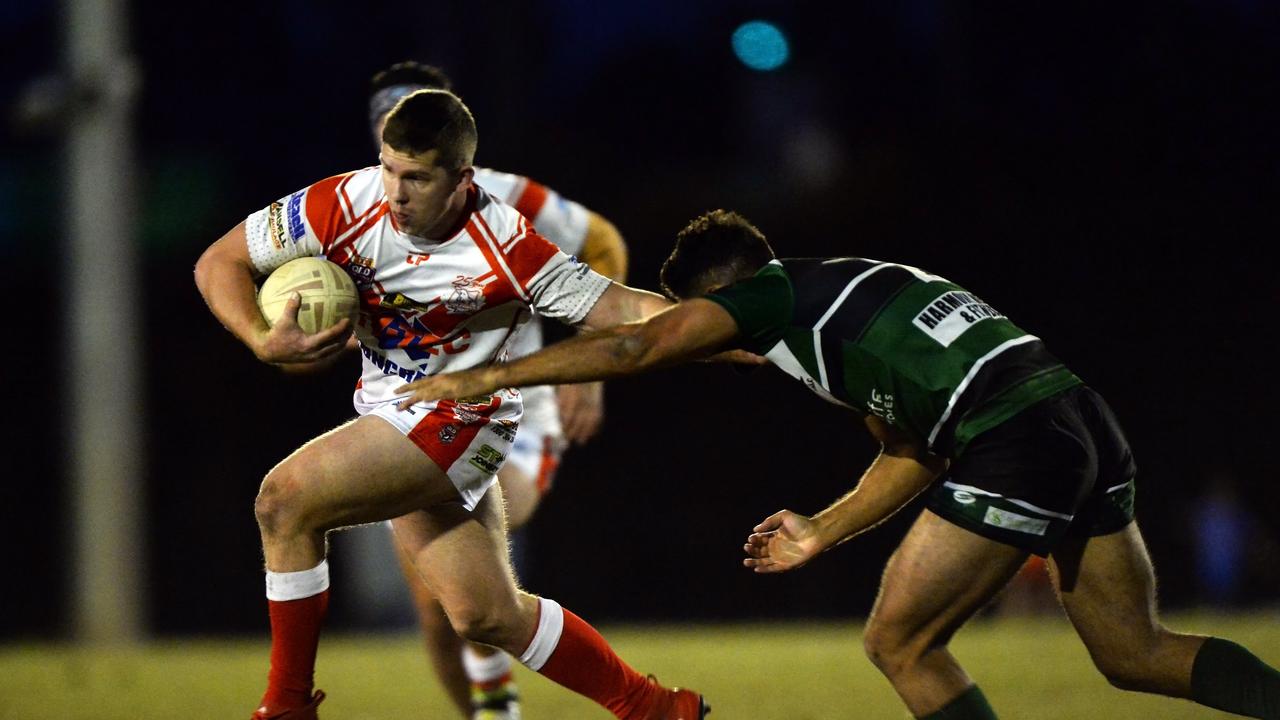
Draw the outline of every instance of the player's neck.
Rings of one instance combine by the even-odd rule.
[[[436,224],[422,235],[424,239],[434,242],[443,242],[449,240],[463,230],[475,205],[475,193],[473,188],[468,188],[457,203],[451,206]]]

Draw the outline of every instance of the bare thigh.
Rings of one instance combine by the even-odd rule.
[[[1098,668],[1115,684],[1121,687],[1183,697],[1189,696],[1191,668],[1204,637],[1172,633],[1161,625],[1158,618],[1155,574],[1136,522],[1115,533],[1098,537],[1069,539],[1051,555],[1050,569],[1063,606]]]
[[[1026,559],[1028,552],[971,533],[926,510],[922,513],[888,562],[864,638],[868,654],[892,684],[914,715],[921,716],[937,711],[967,689],[972,682],[945,648],[955,632],[1008,582]]]
[[[302,495],[309,512],[318,524],[330,528],[389,519],[414,509],[457,499],[458,495],[452,483],[434,462],[395,428],[377,417],[361,417],[308,442],[285,459],[271,471],[264,486],[276,482]]]
[[[411,513],[393,520],[397,537],[432,595],[440,602],[455,629],[466,638],[501,647],[518,655],[532,636],[536,599],[519,589],[510,564],[500,486],[494,485],[473,511],[467,511],[458,503],[446,503]]]
[[[926,510],[921,514],[887,564],[871,617],[871,624],[894,628],[894,635],[922,644],[919,649],[945,644],[962,624],[995,595],[1014,575],[1028,556],[1027,552],[971,533]]]

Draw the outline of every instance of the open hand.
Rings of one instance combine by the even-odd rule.
[[[782,572],[800,567],[825,549],[817,535],[816,526],[809,517],[784,510],[770,516],[755,527],[743,547],[748,556],[742,564],[758,573],[769,573]]]
[[[486,395],[498,389],[492,382],[487,379],[486,368],[475,369],[426,377],[397,387],[394,391],[397,395],[406,395],[397,404],[398,409],[404,410],[416,403],[432,401],[444,398],[456,399]]]
[[[590,382],[558,386],[556,390],[558,404],[564,435],[569,442],[580,445],[591,439],[599,430],[603,421],[603,382]]]

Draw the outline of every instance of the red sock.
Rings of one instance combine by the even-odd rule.
[[[268,686],[260,704],[273,710],[306,706],[311,699],[315,664],[321,624],[328,605],[329,593],[327,589],[318,594],[299,599],[283,601],[268,600],[272,640]]]
[[[592,699],[620,718],[629,718],[638,708],[647,707],[652,685],[645,676],[639,674],[616,655],[607,642],[593,627],[568,610],[562,610],[551,601],[542,600],[541,612],[563,611],[563,628],[558,642],[550,656],[537,672],[569,689]],[[541,639],[535,634],[534,644]]]

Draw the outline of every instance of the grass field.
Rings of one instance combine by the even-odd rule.
[[[671,684],[685,684],[706,693],[717,720],[821,720],[844,718],[900,720],[908,717],[888,685],[860,652],[861,625],[853,622],[702,626],[623,626],[602,628],[604,633],[632,665]],[[160,641],[136,648],[88,649],[70,645],[0,645],[0,720],[138,720],[188,718],[247,718],[262,688],[268,644],[264,638],[248,640],[198,639]],[[1042,720],[1096,718],[1110,720],[1218,718],[1229,716],[1183,702],[1113,690],[1095,671],[1063,618],[976,620],[955,639],[953,651],[976,678],[1002,717]],[[317,684],[329,694],[320,714],[326,720],[397,720],[454,717],[428,674],[415,636],[329,636],[322,642]],[[1177,629],[1217,634],[1241,641],[1273,665],[1280,665],[1280,610],[1237,615],[1174,615],[1166,621]],[[526,720],[608,720],[610,714],[520,667]]]

